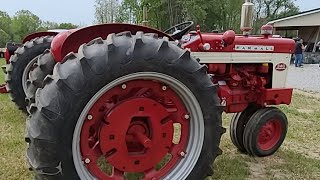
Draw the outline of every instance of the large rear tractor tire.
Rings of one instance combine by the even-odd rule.
[[[44,78],[48,75],[52,75],[54,66],[55,66],[56,62],[53,57],[49,49],[48,49],[40,55],[35,58],[33,66],[28,75],[25,89],[27,105],[27,110],[30,114],[30,109],[35,107],[35,94],[37,89],[39,88],[43,88],[44,84],[43,83]]]
[[[121,179],[125,178],[144,179],[202,179],[213,174],[212,164],[217,156],[222,153],[219,147],[220,139],[225,130],[221,125],[221,114],[223,109],[217,96],[217,86],[212,83],[208,75],[206,66],[200,65],[194,58],[190,57],[189,51],[184,51],[166,39],[158,39],[156,35],[139,32],[133,37],[129,31],[115,35],[111,33],[106,40],[98,38],[80,47],[77,54],[72,53],[67,56],[65,61],[56,65],[51,76],[47,76],[44,81],[44,87],[36,91],[36,107],[31,111],[32,115],[27,122],[28,136],[26,140],[29,144],[27,152],[27,158],[38,179]]]
[[[282,111],[277,108],[273,107],[263,108],[258,110],[252,115],[247,124],[245,128],[243,141],[246,150],[250,155],[260,157],[264,157],[269,156],[275,153],[280,147],[285,139],[288,127],[288,124],[286,116]]]
[[[27,103],[25,100],[26,96],[25,92],[24,87],[26,83],[26,76],[29,72],[33,66],[31,65],[35,62],[34,58],[43,53],[45,50],[50,48],[52,40],[53,40],[53,36],[46,36],[44,37],[39,37],[27,42],[21,47],[16,50],[14,55],[11,57],[10,62],[6,69],[7,74],[6,75],[7,89],[13,102],[17,105],[20,110],[27,112],[26,109]]]
[[[250,105],[243,111],[239,113],[234,114],[231,120],[230,125],[230,136],[233,143],[238,149],[241,152],[245,153],[246,151],[246,150],[243,143],[244,128],[245,129],[247,123],[251,117],[260,107],[254,104]]]

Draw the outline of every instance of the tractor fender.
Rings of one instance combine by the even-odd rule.
[[[66,55],[71,52],[77,52],[79,47],[83,44],[87,43],[96,38],[100,37],[106,39],[109,34],[114,33],[118,33],[126,31],[130,31],[133,35],[134,34],[139,31],[143,31],[145,33],[153,33],[158,34],[159,37],[167,37],[171,40],[174,40],[171,36],[165,33],[155,29],[148,27],[137,25],[129,24],[114,23],[110,24],[106,24],[96,25],[90,26],[75,30],[71,32],[69,31],[68,33],[64,32],[61,33],[55,37],[52,43],[51,50],[52,54],[54,58],[57,62],[61,62]]]
[[[49,36],[54,36],[58,34],[60,32],[35,32],[37,33],[33,33],[28,35],[24,38],[22,42],[23,44],[28,41],[29,41],[38,37]]]
[[[57,62],[61,62],[64,57],[61,52],[62,52],[62,46],[68,37],[74,32],[78,30],[79,29],[74,29],[66,31],[60,33],[54,37],[53,41],[52,41],[50,50],[54,58]]]

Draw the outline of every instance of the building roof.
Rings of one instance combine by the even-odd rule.
[[[298,14],[291,16],[275,20],[268,22],[268,24],[270,24],[274,26],[275,27],[281,27],[300,26],[319,26],[320,24],[319,17],[320,19],[320,8],[316,8],[318,9],[313,9],[308,11],[302,12]]]

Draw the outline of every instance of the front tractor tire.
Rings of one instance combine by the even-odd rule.
[[[53,36],[46,36],[44,37],[39,37],[27,42],[21,47],[16,50],[14,55],[10,59],[10,63],[6,69],[6,75],[7,89],[13,102],[17,105],[20,110],[27,112],[26,109],[27,103],[25,100],[26,96],[25,91],[27,76],[32,67],[36,57],[41,54],[47,49],[50,49],[51,43],[53,39]]]
[[[243,143],[246,150],[250,155],[260,157],[264,157],[269,156],[275,153],[281,146],[286,136],[288,127],[288,123],[286,115],[282,111],[275,107],[267,107],[258,110],[252,115],[247,124],[244,131]]]
[[[218,87],[212,83],[208,75],[206,66],[201,65],[194,59],[190,57],[190,53],[181,49],[166,39],[158,39],[156,35],[139,32],[132,36],[130,32],[126,32],[115,35],[110,33],[106,40],[96,39],[80,47],[77,54],[69,54],[64,62],[56,64],[52,75],[47,76],[44,80],[44,87],[36,92],[36,107],[27,123],[28,136],[26,140],[29,144],[27,152],[27,160],[36,174],[36,179],[119,179],[137,177],[141,179],[202,179],[213,174],[211,166],[217,155],[221,154],[219,147],[220,139],[225,130],[221,125],[221,114],[223,109],[220,105],[216,92]]]
[[[251,104],[243,111],[239,113],[234,114],[231,120],[230,125],[230,136],[233,144],[237,147],[240,152],[245,153],[246,153],[246,150],[244,146],[243,141],[244,131],[247,123],[251,117],[260,107],[254,104]]]

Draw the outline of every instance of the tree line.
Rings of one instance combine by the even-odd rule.
[[[203,31],[210,31],[214,30],[223,31],[230,29],[235,30],[238,34],[240,29],[241,9],[244,0],[157,0],[95,0],[95,24],[119,22],[124,23],[140,24],[143,20],[143,6],[147,7],[148,11],[148,17],[147,18],[149,26],[157,29],[164,30],[174,25],[182,22],[191,20],[200,25]],[[11,17],[5,11],[0,11],[0,47],[4,47],[5,43],[10,41],[19,42],[28,34],[39,31],[45,31],[49,29],[69,29],[76,28],[76,25],[69,23],[59,23],[41,20],[38,16],[27,10],[20,10]],[[260,27],[269,21],[298,13],[299,9],[295,4],[295,0],[253,0],[255,4],[254,25],[254,34],[258,33]]]
[[[164,30],[176,24],[186,21],[191,20],[200,25],[204,31],[210,31],[214,30],[223,31],[233,29],[239,33],[240,28],[241,8],[245,0],[164,0],[95,0],[95,11],[96,23],[105,23],[118,22],[140,24],[143,20],[143,6],[147,6],[148,10],[148,25],[157,29]],[[295,0],[253,0],[255,7],[255,14],[254,33],[258,32],[260,27],[269,21],[298,13],[299,9],[295,4]]]
[[[50,29],[70,29],[75,28],[78,26],[71,23],[59,23],[47,21],[42,21],[38,16],[27,10],[21,10],[16,12],[14,16],[10,17],[7,12],[1,11],[0,12],[0,47],[4,47],[7,41],[8,42],[21,42],[24,37],[29,34],[35,32],[42,31],[46,31]]]

